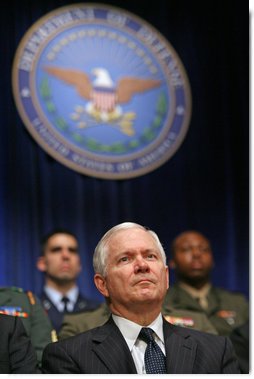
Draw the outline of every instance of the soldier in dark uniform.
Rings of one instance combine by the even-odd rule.
[[[99,303],[83,296],[80,291],[77,284],[77,278],[80,273],[82,268],[78,248],[78,242],[76,236],[67,230],[58,229],[53,231],[44,238],[42,242],[42,253],[37,262],[37,268],[45,274],[45,284],[42,293],[40,297],[44,308],[48,314],[57,333],[59,332],[63,320],[64,314],[96,309],[99,305]]]
[[[32,292],[28,291],[27,292],[20,288],[14,287],[8,287],[4,288],[0,288],[0,313],[2,314],[16,316],[21,319],[25,328],[27,334],[30,338],[33,346],[36,352],[39,365],[40,365],[43,351],[46,345],[51,342],[55,342],[56,340],[55,332],[49,319],[39,300]]]
[[[167,292],[164,303],[164,309],[169,305],[176,309],[182,309],[197,312],[202,312],[208,319],[217,331],[219,335],[229,336],[233,330],[248,321],[249,317],[249,305],[247,300],[243,294],[233,292],[213,286],[210,280],[210,274],[213,268],[214,264],[212,251],[210,243],[207,238],[197,231],[186,231],[177,236],[172,243],[172,258],[169,263],[170,269],[175,269],[177,281]]]

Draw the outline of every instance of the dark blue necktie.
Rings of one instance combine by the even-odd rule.
[[[142,328],[138,337],[147,343],[147,345],[144,358],[145,364],[146,373],[149,374],[165,374],[166,372],[166,359],[162,351],[158,345],[155,341],[153,337],[153,330],[150,328]]]
[[[67,305],[69,302],[70,301],[68,297],[64,296],[63,296],[61,300],[61,302],[65,303],[64,304],[64,308],[63,312],[66,313],[68,313],[68,310]]]

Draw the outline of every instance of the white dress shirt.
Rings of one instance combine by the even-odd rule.
[[[143,326],[142,326],[124,318],[114,315],[112,315],[114,321],[120,330],[129,348],[133,358],[138,374],[145,374],[144,356],[147,344],[142,340],[138,338],[140,331]],[[152,329],[155,333],[154,337],[155,341],[159,346],[164,354],[165,354],[164,338],[163,333],[163,321],[161,313],[150,325],[146,326]]]
[[[77,286],[76,286],[71,289],[64,295],[60,292],[53,288],[45,285],[44,290],[45,292],[48,297],[58,310],[59,312],[63,312],[65,304],[62,301],[63,296],[68,297],[69,301],[67,304],[67,311],[72,312],[77,301],[79,293],[79,290]]]

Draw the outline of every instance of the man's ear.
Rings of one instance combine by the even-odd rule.
[[[81,260],[79,257],[79,263],[78,274],[80,274],[81,273],[83,269]]]
[[[44,256],[40,256],[37,260],[37,261],[36,265],[38,270],[42,272],[45,272],[46,271],[46,267],[45,258]]]
[[[168,266],[166,266],[166,270],[167,282],[167,290],[169,287],[169,270]]]
[[[175,263],[173,259],[172,259],[170,260],[169,261],[169,268],[173,270],[173,269],[177,268],[176,267]]]
[[[105,297],[109,297],[109,293],[107,287],[105,278],[101,275],[97,273],[97,274],[94,275],[94,282],[99,292]]]

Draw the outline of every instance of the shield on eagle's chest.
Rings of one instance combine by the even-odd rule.
[[[101,87],[98,87],[93,89],[91,96],[92,101],[94,105],[94,107],[100,111],[108,112],[113,111],[116,105],[116,94],[114,89],[105,88]]]

